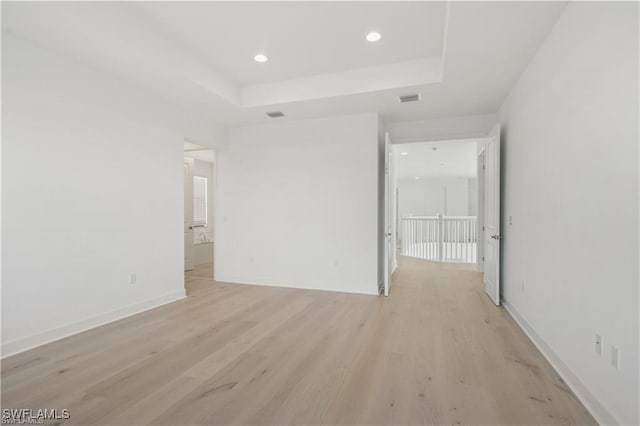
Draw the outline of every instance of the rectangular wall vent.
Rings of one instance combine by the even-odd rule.
[[[399,99],[401,103],[411,102],[415,102],[421,100],[421,94],[419,93],[413,93],[411,94],[401,95],[400,94]]]
[[[276,118],[283,117],[284,115],[284,113],[280,111],[270,111],[272,112],[268,112],[265,114],[271,118]]]

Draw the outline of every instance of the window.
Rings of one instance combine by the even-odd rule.
[[[194,176],[193,181],[193,222],[195,227],[207,227],[207,194],[208,180],[206,177]]]

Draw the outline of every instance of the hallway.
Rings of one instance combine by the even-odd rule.
[[[353,294],[248,285],[215,284],[200,277],[188,280],[188,298],[15,356],[2,362],[2,408],[69,408],[72,417],[62,424],[385,424],[592,424],[596,423],[502,307],[497,309],[483,292],[479,276],[469,265],[443,264],[401,257],[389,298]]]
[[[191,270],[185,271],[185,288],[187,296],[191,295],[195,292],[202,289],[209,290],[214,283],[212,279],[213,275],[213,263],[207,263],[196,265]]]

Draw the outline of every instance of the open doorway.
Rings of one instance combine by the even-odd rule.
[[[478,217],[479,211],[478,156],[478,140],[450,140],[448,141],[408,143],[393,146],[397,210],[395,228],[398,254],[405,256],[436,262],[457,263],[464,267],[476,268],[480,258]]]
[[[215,181],[215,151],[185,141],[184,152],[184,255],[185,287],[188,294],[213,284],[214,252],[213,209]]]
[[[396,249],[398,254],[415,265],[427,262],[430,270],[455,269],[477,270],[481,271],[486,293],[495,305],[500,305],[500,241],[502,237],[500,230],[500,127],[499,123],[494,126],[486,137],[477,139],[419,142],[393,145],[390,156],[385,147],[385,155],[393,160],[390,165],[393,172],[384,174],[391,180],[385,191],[385,207],[394,209],[391,231],[386,231],[397,243]]]

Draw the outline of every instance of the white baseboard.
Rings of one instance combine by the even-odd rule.
[[[134,304],[86,319],[25,337],[16,339],[3,343],[1,351],[2,353],[1,358],[5,358],[66,337],[109,323],[167,304],[182,299],[186,297],[185,289],[167,294],[158,297]]]
[[[332,287],[326,287],[326,283],[310,281],[306,282],[296,282],[296,284],[283,284],[279,281],[263,278],[239,277],[220,275],[215,275],[214,280],[219,283],[224,283],[248,285],[255,285],[276,287],[289,288],[312,290],[326,291],[346,293],[372,295],[378,295],[378,288],[376,284],[372,284],[372,291],[354,291],[344,290],[340,283]]]
[[[503,299],[502,304],[510,315],[534,344],[574,393],[600,425],[617,425],[621,424],[613,415],[587,388],[581,381],[557,355],[552,349],[535,331],[526,321],[513,306]]]

